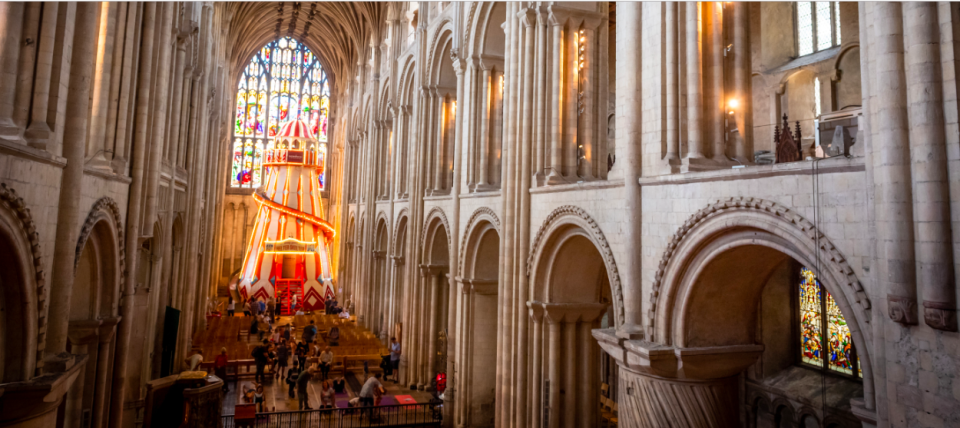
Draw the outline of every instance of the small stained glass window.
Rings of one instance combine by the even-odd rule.
[[[299,119],[307,123],[315,137],[321,142],[327,142],[327,118],[329,114],[329,90],[327,77],[317,58],[306,46],[288,36],[267,44],[257,52],[245,69],[238,82],[234,136],[233,165],[231,169],[231,187],[259,187],[263,178],[263,155],[264,149],[280,128],[288,122]]]
[[[840,34],[840,11],[839,2],[796,2],[796,39],[798,56],[802,56],[840,45],[841,41]]]
[[[799,292],[800,340],[800,358],[802,363],[829,371],[862,378],[859,358],[856,354],[850,329],[838,305],[830,293],[825,290],[810,269],[801,268]]]

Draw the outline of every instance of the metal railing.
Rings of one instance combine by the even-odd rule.
[[[235,422],[234,415],[222,415],[222,428],[349,428],[372,427],[440,427],[442,419],[442,404],[419,403],[414,404],[330,409],[262,413],[258,413],[253,420]]]

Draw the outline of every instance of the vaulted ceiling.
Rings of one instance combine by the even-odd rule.
[[[235,71],[242,70],[254,53],[267,43],[279,37],[291,36],[306,44],[314,53],[333,81],[332,91],[341,83],[340,76],[348,75],[351,65],[357,63],[357,56],[361,54],[372,33],[382,21],[382,14],[386,9],[386,3],[376,2],[235,2],[229,4],[232,52],[231,65]]]

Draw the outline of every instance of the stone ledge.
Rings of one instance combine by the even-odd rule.
[[[6,154],[29,160],[43,163],[54,166],[61,169],[65,167],[67,163],[67,159],[50,153],[44,150],[37,149],[23,144],[9,141],[4,139],[0,139],[0,153]]]
[[[749,166],[745,168],[715,170],[639,178],[640,187],[695,183],[745,180],[781,176],[825,174],[865,171],[864,157],[836,157],[824,159],[817,163],[810,161],[803,161],[781,164]]]
[[[476,192],[464,194],[459,195],[459,199],[485,198],[488,197],[497,197],[501,196],[501,192],[498,188],[497,190],[484,191],[480,192]]]
[[[111,171],[106,171],[90,168],[84,168],[84,174],[101,178],[110,181],[121,182],[119,183],[129,184],[132,182],[132,178],[123,175],[117,174]]]
[[[581,181],[569,184],[547,185],[536,188],[530,188],[530,194],[542,194],[573,191],[582,190],[595,190],[611,188],[622,187],[624,184],[623,180],[594,180],[590,181]]]

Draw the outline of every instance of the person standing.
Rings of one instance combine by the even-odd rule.
[[[254,348],[251,354],[255,362],[256,368],[255,381],[261,384],[264,380],[264,368],[269,362],[267,343],[268,343],[265,339],[262,344]]]
[[[315,367],[311,367],[301,372],[297,379],[297,390],[299,406],[299,410],[309,410],[313,409],[309,405],[308,388],[309,380],[315,371]]]
[[[303,340],[308,346],[314,341],[317,334],[317,328],[315,325],[315,321],[311,319],[309,325],[304,328],[302,335]]]
[[[394,382],[397,383],[399,378],[398,371],[400,360],[401,350],[401,346],[395,337],[390,337],[390,361],[394,378]]]
[[[284,377],[284,373],[287,368],[290,355],[290,350],[289,345],[286,340],[281,339],[278,345],[276,353],[277,357],[277,365],[276,376],[278,379]]]
[[[266,304],[263,300],[259,300],[257,301],[259,306],[258,314],[266,315]]]
[[[379,393],[379,388],[384,387],[380,381],[381,374],[376,372],[375,376],[368,378],[362,387],[359,395],[361,406],[373,406],[375,394]]]
[[[267,309],[268,317],[271,321],[270,322],[272,323],[276,316],[275,307],[276,309],[276,303],[275,298],[271,296],[267,302]]]
[[[309,348],[302,341],[297,344],[295,350],[295,354],[299,362],[301,370],[304,370],[306,366],[306,361]]]
[[[322,378],[323,380],[327,380],[330,369],[332,365],[333,359],[333,354],[328,345],[319,355],[319,361]]]
[[[214,363],[214,371],[217,377],[221,379],[223,383],[223,387],[222,388],[224,392],[228,391],[226,367],[227,367],[228,361],[227,351],[225,347],[222,347],[220,354],[216,356]]]
[[[232,297],[230,297],[229,300],[227,307],[227,312],[229,317],[233,317],[235,313],[235,303]]]

